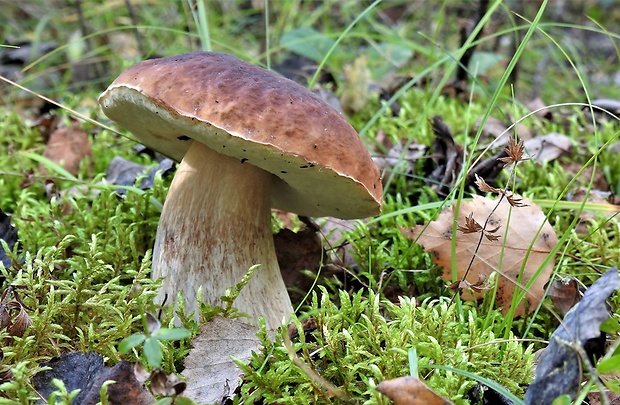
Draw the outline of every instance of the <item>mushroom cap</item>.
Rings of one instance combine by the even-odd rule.
[[[177,161],[182,159],[193,141],[200,142],[214,150],[272,173],[272,206],[287,211],[310,216],[332,216],[346,219],[361,218],[378,214],[381,208],[382,190],[379,171],[358,134],[339,113],[321,98],[300,85],[275,73],[223,53],[196,52],[140,62],[124,71],[99,98],[104,114],[130,131],[145,145]]]

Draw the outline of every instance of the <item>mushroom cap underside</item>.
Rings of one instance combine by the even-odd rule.
[[[272,173],[272,207],[309,216],[333,216],[347,219],[365,217],[378,214],[381,206],[382,190],[379,171],[358,134],[338,112],[322,99],[302,86],[279,75],[226,54],[207,52],[196,52],[182,55],[144,61],[123,72],[98,99],[105,114],[135,135],[139,141],[173,159],[180,161],[193,141],[201,142],[213,150],[238,159],[240,164],[251,164]]]

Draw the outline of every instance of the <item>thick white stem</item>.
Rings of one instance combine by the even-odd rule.
[[[197,142],[193,142],[174,178],[164,205],[157,233],[153,256],[153,274],[154,278],[165,277],[158,301],[175,302],[178,291],[183,293],[186,312],[197,311],[197,290],[201,287],[204,301],[212,305],[223,305],[219,297],[224,294],[226,289],[239,282],[251,266],[260,264],[247,286],[243,289],[234,304],[240,311],[249,314],[255,322],[260,316],[264,316],[269,329],[275,329],[292,314],[293,309],[277,263],[271,229],[270,202],[270,174],[250,164],[218,153]]]

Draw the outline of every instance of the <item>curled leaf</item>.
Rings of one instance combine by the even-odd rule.
[[[154,395],[171,396],[179,395],[186,389],[186,383],[180,379],[174,374],[166,374],[162,369],[157,369],[152,371],[149,378],[151,391]]]

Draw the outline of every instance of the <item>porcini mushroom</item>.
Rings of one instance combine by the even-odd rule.
[[[181,162],[169,190],[162,212],[153,253],[153,277],[165,277],[158,299],[174,300],[179,291],[183,292],[186,311],[197,311],[196,293],[200,286],[205,302],[218,306],[225,290],[239,282],[251,266],[261,264],[235,302],[235,306],[255,319],[264,315],[268,329],[276,329],[291,315],[293,309],[278,267],[271,230],[270,207],[309,216],[332,216],[347,219],[368,217],[380,213],[382,193],[379,171],[356,132],[341,115],[322,99],[305,88],[277,74],[223,53],[196,52],[141,62],[123,72],[99,98],[104,113],[136,136],[139,141],[171,158]]]

